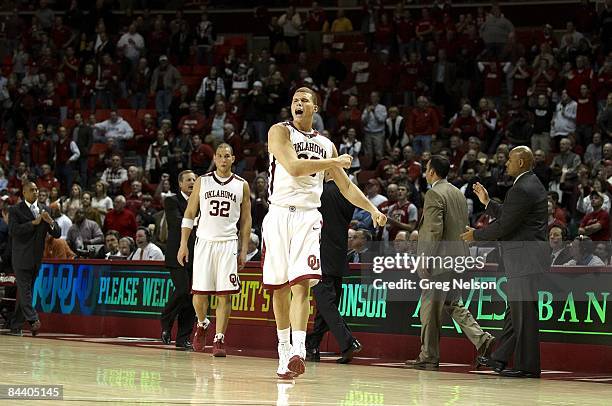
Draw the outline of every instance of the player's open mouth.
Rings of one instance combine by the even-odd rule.
[[[295,110],[295,114],[298,115],[304,114],[303,113],[304,111],[302,110],[304,109],[298,108]]]

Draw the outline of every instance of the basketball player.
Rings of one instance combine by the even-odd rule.
[[[306,354],[305,343],[309,307],[308,290],[321,278],[320,255],[320,238],[322,218],[318,210],[325,172],[335,181],[341,192],[351,203],[370,212],[375,226],[386,224],[386,218],[348,178],[343,168],[350,169],[352,157],[346,154],[339,156],[332,142],[312,129],[313,115],[318,110],[316,93],[308,88],[303,87],[296,90],[291,105],[293,121],[275,124],[269,131],[268,140],[270,158],[269,211],[264,219],[262,232],[264,252],[263,279],[264,287],[274,290],[273,307],[277,326],[279,362],[277,373],[281,379],[291,379],[305,372],[304,358]],[[293,346],[289,343],[291,329],[291,335]]]
[[[200,218],[194,250],[193,279],[192,286],[193,304],[198,320],[193,346],[195,351],[203,352],[205,348],[207,330],[209,322],[206,316],[209,304],[207,295],[216,295],[218,299],[216,314],[216,334],[214,338],[212,355],[216,357],[225,357],[224,339],[231,308],[230,295],[240,292],[240,283],[237,272],[244,266],[251,229],[250,189],[247,182],[230,171],[235,158],[231,146],[223,142],[217,147],[214,159],[216,170],[199,177],[195,184],[182,220],[180,247],[177,256],[178,261],[182,266],[188,255],[188,240],[196,216],[200,210]],[[238,254],[238,244],[237,223],[240,219],[240,242],[242,248]]]

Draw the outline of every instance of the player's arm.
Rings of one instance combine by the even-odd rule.
[[[332,178],[345,198],[354,205],[367,211],[371,214],[374,226],[384,226],[388,218],[376,208],[363,193],[348,177],[345,171],[339,167],[331,167],[326,175]],[[332,156],[336,158],[338,154],[334,145]]]
[[[187,207],[184,213],[181,225],[181,240],[177,256],[177,261],[182,267],[189,255],[188,244],[189,237],[193,228],[195,218],[199,210],[201,177],[198,177],[196,181],[192,192],[189,198]]]
[[[337,155],[330,159],[299,159],[295,150],[290,140],[288,131],[283,125],[274,125],[269,129],[268,144],[269,150],[284,168],[288,171],[291,176],[306,176],[332,168],[348,168],[351,166],[352,156],[346,154],[339,157]]]
[[[245,181],[243,184],[243,198],[241,203],[240,226],[240,237],[241,247],[239,255],[239,269],[243,268],[246,261],[246,257],[248,250],[248,246],[250,238],[252,223],[251,211],[250,190],[248,183]]]

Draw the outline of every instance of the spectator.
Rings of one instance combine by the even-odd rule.
[[[450,129],[452,133],[457,135],[463,139],[466,140],[473,136],[477,136],[477,121],[474,113],[471,106],[468,104],[463,104],[461,111],[452,118],[452,123]]]
[[[571,99],[566,90],[563,90],[561,96],[561,100],[557,105],[551,124],[551,137],[556,140],[567,136],[571,133],[574,133],[576,129],[576,123],[577,103]]]
[[[68,131],[64,126],[60,126],[58,132],[60,138],[56,145],[56,152],[55,156],[56,166],[56,173],[61,184],[65,188],[73,184],[74,172],[76,168],[76,164],[80,156],[80,151],[77,143],[68,137]]]
[[[240,177],[244,171],[246,167],[246,162],[242,146],[242,141],[240,135],[236,133],[235,128],[233,124],[228,122],[224,124],[223,128],[224,132],[224,142],[230,145],[232,149],[233,154],[235,158],[234,163],[234,172]]]
[[[591,266],[589,267],[605,266],[604,262],[594,254],[594,245],[592,239],[584,235],[580,235],[575,238],[570,247],[570,251],[572,255],[572,259],[565,263],[564,266]]]
[[[594,190],[590,196],[591,204],[593,211],[585,215],[581,222],[578,230],[579,234],[589,236],[592,241],[610,241],[610,233],[609,214],[607,210],[603,209],[603,195]]]
[[[72,222],[69,217],[62,213],[60,205],[58,202],[52,202],[49,207],[51,211],[50,214],[52,218],[56,221],[61,230],[61,236],[60,238],[66,240],[67,236],[69,230],[72,225]]]
[[[418,211],[416,206],[410,202],[410,192],[407,185],[398,185],[398,198],[397,202],[389,207],[387,212],[388,222],[388,240],[391,241],[395,240],[397,233],[401,231],[412,231],[416,228],[418,217]]]
[[[136,234],[137,225],[135,215],[129,210],[125,208],[126,204],[126,200],[124,196],[120,195],[114,199],[114,209],[110,210],[105,216],[104,225],[104,230],[117,230],[121,236],[132,236]]]
[[[448,61],[446,51],[442,49],[438,50],[438,57],[432,68],[432,92],[435,103],[444,107],[444,110],[448,115],[455,105],[453,102],[453,88],[456,83],[456,65],[453,63]]]
[[[607,94],[606,103],[603,109],[599,114],[597,120],[597,124],[600,129],[603,133],[607,135],[607,137],[612,138],[612,92]]]
[[[580,85],[580,94],[577,100],[576,125],[576,131],[577,143],[580,145],[587,145],[591,142],[593,127],[596,122],[597,109],[596,104],[590,92],[589,87],[585,84]]]
[[[66,215],[73,221],[76,211],[82,207],[82,189],[79,184],[72,184],[69,196],[63,203],[63,210]]]
[[[162,250],[153,243],[151,241],[151,235],[148,229],[143,227],[139,227],[136,233],[136,237],[135,239],[137,248],[135,252],[132,254],[130,259],[134,260],[147,261],[162,261],[165,259]]]
[[[595,132],[593,135],[592,142],[587,146],[586,151],[584,155],[584,163],[588,165],[593,166],[597,162],[601,161],[603,156],[602,135],[600,132]]]
[[[178,125],[178,128],[182,128],[187,125],[193,134],[197,133],[201,133],[204,128],[206,120],[205,116],[198,111],[198,107],[196,102],[191,102],[189,105],[189,114],[181,118]]]
[[[604,265],[607,266],[611,265],[610,250],[610,242],[598,242],[595,247],[594,254],[604,262]]]
[[[36,182],[39,188],[45,188],[48,190],[52,189],[53,187],[60,188],[60,184],[59,180],[55,177],[50,165],[46,164],[41,166],[42,172],[38,178]]]
[[[380,103],[380,96],[378,92],[372,92],[370,96],[370,103],[364,109],[361,118],[363,124],[364,142],[364,152],[367,157],[371,159],[374,157],[379,162],[384,156],[384,146],[385,142],[384,137],[385,123],[387,116],[387,110],[385,106]]]
[[[215,101],[216,95],[221,95],[225,97],[226,93],[223,78],[219,77],[216,65],[212,66],[209,72],[209,75],[203,78],[201,85],[197,93],[196,98],[197,102],[202,104],[207,115]]]
[[[395,147],[403,148],[408,142],[405,132],[405,119],[399,114],[399,110],[395,105],[388,110],[389,115],[385,122],[385,152],[390,154]]]
[[[93,129],[84,122],[81,113],[76,113],[74,117],[76,124],[72,131],[72,139],[75,141],[79,151],[79,157],[77,163],[77,168],[79,175],[79,179],[82,186],[87,187],[88,185],[88,165],[89,153],[93,145]]]
[[[95,258],[104,259],[110,259],[111,257],[115,257],[120,256],[119,247],[119,241],[120,237],[119,233],[115,230],[108,230],[105,235],[104,247],[99,250]]]
[[[551,265],[556,266],[562,265],[571,260],[571,253],[570,248],[566,246],[567,235],[567,231],[565,227],[558,224],[554,224],[549,229],[548,238],[549,236],[549,242],[551,249]]]
[[[131,108],[136,110],[147,108],[148,100],[147,98],[149,89],[148,87],[150,82],[151,74],[152,73],[146,58],[140,57],[136,66],[129,75],[129,84],[128,93],[130,96],[130,104]]]
[[[261,259],[261,254],[259,250],[259,238],[256,233],[252,233],[251,232],[250,237],[246,259],[246,261],[254,261],[259,262]]]
[[[282,27],[284,39],[289,47],[290,51],[294,53],[298,50],[298,36],[299,38],[302,22],[300,16],[300,14],[296,11],[294,6],[289,6],[286,12],[279,17],[278,21],[278,25]]]
[[[372,239],[371,234],[368,230],[364,229],[359,229],[351,236],[353,237],[349,236],[349,251],[347,254],[348,261],[351,263],[358,263],[365,262],[369,259],[363,256],[368,249],[367,244]]]
[[[106,140],[111,139],[118,141],[124,141],[133,138],[134,132],[130,124],[117,114],[117,111],[111,111],[109,119],[95,124],[94,129],[98,131],[100,139],[106,142]]]
[[[195,133],[192,137],[191,169],[199,176],[212,170],[214,166],[214,151],[209,144],[202,142],[202,137]]]
[[[14,140],[9,140],[8,153],[7,151],[8,160],[15,166],[19,165],[20,162],[24,162],[26,166],[30,166],[31,161],[30,156],[30,146],[28,141],[24,135],[24,130],[18,129],[15,134]]]
[[[124,55],[132,62],[132,66],[136,66],[139,60],[145,49],[145,45],[144,38],[137,32],[135,23],[131,23],[129,27],[127,32],[121,36],[117,44],[117,48],[123,49]]]
[[[580,212],[586,214],[590,213],[594,211],[594,209],[591,203],[591,195],[584,196],[585,190],[582,184],[578,184],[578,188],[579,194],[576,209]],[[602,182],[598,179],[594,179],[592,182],[592,190],[598,193],[603,199],[602,210],[609,212],[611,207],[611,202],[609,196],[604,192]]]
[[[37,124],[35,132],[29,143],[31,149],[30,154],[32,166],[35,174],[40,174],[42,165],[47,164],[51,164],[51,161],[54,155],[52,140],[48,139],[45,133],[45,128],[43,123]]]
[[[534,163],[533,172],[539,179],[548,191],[549,184],[552,177],[552,170],[546,162],[546,155],[544,151],[540,149],[534,151]]]
[[[345,15],[344,9],[340,8],[339,7],[336,18],[333,20],[330,31],[333,33],[337,33],[350,32],[354,30],[352,23]],[[328,31],[325,28],[324,31]]]
[[[149,194],[144,194],[141,199],[142,205],[135,211],[137,223],[142,226],[147,227],[155,224],[155,220],[154,215],[158,212],[153,206],[153,197]]]
[[[126,198],[126,208],[132,212],[132,213],[136,214],[138,210],[142,204],[142,199],[143,195],[142,190],[142,184],[139,180],[134,180],[131,185],[131,189],[129,194],[125,196]]]
[[[104,244],[104,236],[100,227],[97,223],[86,218],[85,212],[85,208],[79,208],[76,212],[74,218],[74,222],[68,232],[66,240],[71,248],[76,251],[80,251],[87,250],[89,246],[93,245]]]
[[[120,188],[123,183],[128,179],[127,174],[127,170],[122,167],[122,160],[121,156],[117,154],[113,154],[110,161],[110,166],[105,169],[100,179],[109,186],[110,194],[114,195],[120,192]]]
[[[159,65],[152,74],[150,90],[151,94],[155,94],[155,104],[159,121],[163,119],[170,118],[169,109],[172,99],[173,93],[177,91],[181,83],[181,76],[178,70],[173,65],[169,64],[167,55],[161,55],[159,58]]]
[[[82,192],[82,207],[85,213],[85,217],[90,220],[94,221],[98,226],[102,227],[103,223],[102,218],[100,214],[96,209],[92,207],[92,198],[93,196],[91,192]]]
[[[356,139],[356,130],[353,128],[349,128],[347,132],[345,137],[343,137],[343,141],[339,148],[338,152],[340,155],[345,154],[350,154],[353,158],[351,166],[348,170],[349,173],[353,174],[361,169],[360,165],[359,154],[360,154],[362,145],[361,142]]]
[[[417,108],[412,109],[408,118],[407,133],[410,138],[413,142],[414,151],[417,156],[421,155],[425,151],[430,151],[431,149],[432,138],[437,134],[439,127],[438,114],[433,107],[430,107],[427,98],[421,95],[417,100]]]
[[[562,138],[559,144],[559,154],[554,157],[552,162],[550,166],[554,170],[560,170],[564,169],[570,172],[576,172],[577,169],[581,162],[580,158],[578,155],[571,151],[571,141],[567,138]]]
[[[491,9],[491,13],[486,16],[486,19],[480,27],[480,35],[484,42],[487,51],[490,55],[495,57],[500,55],[508,39],[509,34],[514,31],[514,27],[512,23],[502,15],[498,5],[494,5]]]
[[[544,94],[539,94],[535,103],[530,98],[529,105],[533,120],[533,133],[531,139],[531,146],[532,150],[542,150],[547,155],[550,151],[550,140],[551,138],[550,131],[553,112],[553,108],[551,107],[549,98]]]
[[[119,240],[118,246],[119,248],[118,257],[124,259],[128,259],[128,260],[132,259],[136,246],[134,239],[131,237],[124,237]]]
[[[95,183],[95,192],[92,198],[92,208],[98,211],[101,217],[102,224],[103,225],[106,214],[109,210],[113,209],[113,202],[111,198],[107,195],[107,191],[108,185],[105,181],[100,180]]]
[[[313,78],[317,84],[327,84],[330,76],[333,76],[339,84],[344,80],[347,74],[347,70],[344,64],[339,60],[335,56],[332,49],[329,47],[324,47],[321,61],[315,71]]]

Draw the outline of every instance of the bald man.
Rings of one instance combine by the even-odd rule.
[[[502,263],[508,279],[504,286],[508,300],[503,330],[498,340],[499,344],[489,359],[480,360],[504,377],[539,377],[541,372],[540,364],[537,295],[537,282],[539,275],[549,269],[550,253],[546,240],[547,220],[547,191],[532,170],[534,159],[533,153],[528,147],[520,146],[513,149],[506,164],[507,173],[515,179],[502,204],[490,200],[487,190],[478,182],[472,188],[486,209],[486,214],[496,218],[494,222],[483,228],[476,230],[469,228],[460,236],[466,241],[500,241],[502,250]],[[514,369],[506,369],[509,359],[514,354]]]

